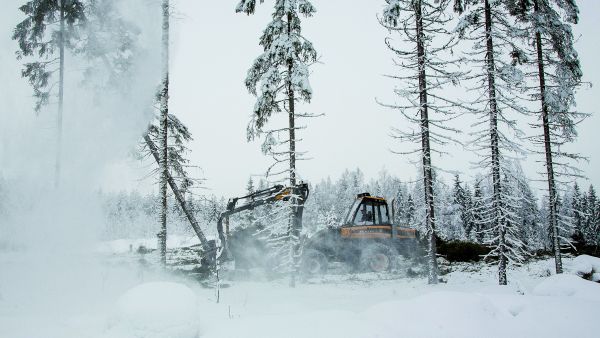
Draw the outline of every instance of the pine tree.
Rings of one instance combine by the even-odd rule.
[[[249,141],[264,135],[263,152],[274,158],[274,163],[267,171],[268,176],[286,175],[291,187],[297,186],[296,162],[300,160],[296,145],[297,141],[296,131],[301,128],[296,124],[299,117],[308,116],[297,111],[297,103],[310,102],[313,93],[309,83],[309,65],[317,61],[317,53],[311,42],[302,35],[300,14],[309,18],[317,11],[309,0],[275,0],[271,22],[267,26],[260,39],[260,44],[263,48],[263,52],[254,62],[247,75],[245,83],[249,92],[257,97],[252,119],[247,129]],[[292,261],[290,286],[294,286],[298,261],[299,249],[300,221],[294,217],[298,204],[297,197],[291,197],[290,202],[289,222],[287,233]],[[284,111],[289,119],[287,127],[269,130],[265,128],[272,115]],[[255,12],[256,0],[241,0],[235,10],[249,15]],[[277,166],[288,163],[286,169],[276,169]],[[282,150],[278,148],[286,145],[288,149]]]
[[[508,4],[511,0],[455,0],[454,10],[462,15],[457,30],[461,39],[472,42],[473,51],[468,53],[471,63],[476,66],[478,71],[471,76],[475,86],[470,89],[479,93],[479,97],[473,104],[478,121],[473,125],[479,128],[471,144],[472,148],[482,158],[479,162],[479,167],[489,169],[492,179],[492,194],[486,201],[489,205],[489,213],[483,217],[496,233],[494,237],[498,239],[498,276],[500,285],[507,285],[506,270],[509,258],[506,244],[507,224],[503,224],[508,218],[503,207],[511,197],[502,188],[503,183],[502,176],[510,174],[509,163],[504,159],[509,153],[522,153],[518,140],[524,136],[515,123],[516,116],[510,114],[526,114],[526,109],[519,105],[521,89],[524,74],[517,66],[523,62],[521,52],[516,42],[520,42],[522,34],[509,15]]]
[[[12,39],[18,41],[19,49],[16,54],[18,59],[34,59],[34,61],[26,62],[22,71],[22,77],[27,78],[33,88],[36,101],[34,111],[39,112],[43,106],[49,103],[51,96],[57,95],[58,101],[58,107],[56,123],[57,131],[54,185],[58,187],[60,180],[62,137],[62,129],[64,98],[65,54],[66,48],[72,48],[78,37],[79,30],[86,19],[83,2],[78,0],[31,0],[18,9],[26,15],[26,19],[19,23],[15,28]],[[58,72],[58,93],[54,92],[55,85],[54,78],[55,72]],[[59,56],[55,55],[57,49]]]
[[[450,0],[433,1],[421,0],[387,0],[380,23],[391,32],[397,32],[403,41],[413,47],[408,49],[396,47],[391,37],[385,40],[386,45],[398,59],[397,63],[402,64],[409,75],[394,75],[389,77],[402,82],[402,90],[395,90],[396,94],[407,103],[401,104],[383,104],[383,106],[398,110],[408,122],[419,130],[395,130],[395,138],[412,142],[419,145],[418,149],[411,153],[420,153],[422,170],[424,203],[426,211],[424,220],[428,244],[428,283],[433,284],[438,283],[436,256],[436,222],[433,169],[431,157],[434,150],[432,144],[444,144],[453,140],[449,133],[453,134],[459,131],[448,127],[447,121],[454,117],[455,110],[459,105],[444,96],[444,90],[451,84],[456,84],[464,74],[452,69],[456,68],[460,60],[454,60],[449,55],[454,43],[444,28],[451,18],[446,15],[446,9]]]

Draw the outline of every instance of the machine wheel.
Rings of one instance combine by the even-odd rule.
[[[383,244],[379,243],[375,243],[366,247],[361,253],[360,261],[361,267],[365,270],[375,272],[379,272],[390,271],[394,264],[395,259],[398,255],[395,249]]]
[[[313,249],[308,249],[304,251],[302,257],[301,266],[301,270],[302,274],[307,276],[314,275],[322,274],[326,273],[328,265],[328,260],[324,253],[320,251]]]

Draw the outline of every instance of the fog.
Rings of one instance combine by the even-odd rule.
[[[93,256],[100,230],[105,226],[97,191],[107,188],[103,185],[109,176],[115,189],[132,178],[112,175],[119,163],[131,161],[131,154],[153,116],[152,104],[159,79],[159,53],[160,29],[155,23],[161,12],[155,4],[140,0],[120,2],[119,13],[142,29],[137,50],[133,58],[131,75],[123,79],[111,89],[83,77],[87,64],[80,56],[67,53],[66,62],[61,171],[59,186],[55,189],[54,166],[56,147],[56,130],[57,102],[53,98],[38,114],[34,113],[33,91],[25,79],[20,77],[21,61],[15,60],[16,42],[10,39],[14,26],[24,18],[17,9],[24,1],[9,0],[3,2],[4,10],[0,12],[0,78],[3,84],[0,96],[0,177],[6,184],[4,207],[6,212],[0,219],[0,247],[5,250],[0,262],[0,307],[15,310],[17,314],[43,313],[62,318],[63,314],[95,310],[99,304],[106,304],[112,300],[110,296],[139,281],[136,271],[129,268],[111,266]],[[9,327],[31,325],[17,315],[12,319],[4,317],[0,326]],[[35,325],[23,331],[25,335],[40,336]],[[54,332],[50,331],[43,336],[55,336]],[[96,68],[101,73],[107,69]]]

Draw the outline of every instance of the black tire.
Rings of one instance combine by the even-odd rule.
[[[328,265],[328,261],[326,255],[322,252],[318,250],[312,249],[307,249],[303,252],[300,268],[301,272],[304,276],[321,275],[327,272]]]
[[[393,248],[381,243],[374,243],[367,246],[362,250],[360,258],[360,265],[362,270],[376,272],[384,272],[392,270],[395,260],[398,255],[397,251]]]

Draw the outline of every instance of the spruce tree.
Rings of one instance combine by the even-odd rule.
[[[249,92],[257,97],[252,119],[247,128],[248,141],[264,136],[262,151],[274,159],[274,163],[267,171],[267,176],[274,177],[285,175],[291,187],[297,186],[297,162],[302,154],[297,149],[297,130],[301,128],[297,123],[297,119],[306,115],[298,112],[298,104],[303,102],[310,103],[313,93],[309,83],[309,66],[317,60],[317,53],[311,42],[302,35],[301,16],[310,17],[317,11],[309,0],[275,0],[272,17],[259,40],[264,52],[253,63],[247,74],[245,83]],[[292,265],[290,286],[294,286],[298,262],[299,249],[300,223],[296,218],[298,205],[298,196],[294,195],[289,201],[287,238]],[[287,114],[287,127],[268,129],[267,125],[272,115],[281,112]],[[235,10],[248,15],[255,13],[256,0],[241,0]],[[284,165],[284,169],[279,168]]]
[[[433,284],[438,283],[436,255],[436,220],[432,153],[436,151],[431,144],[444,144],[453,140],[452,135],[459,131],[449,127],[447,122],[455,116],[458,105],[444,95],[449,85],[457,84],[463,75],[456,70],[460,60],[453,59],[449,52],[454,44],[444,26],[452,19],[447,14],[446,9],[450,0],[433,1],[421,0],[387,0],[380,23],[391,32],[396,32],[403,42],[410,45],[410,49],[399,47],[391,37],[385,40],[386,45],[398,59],[397,63],[403,65],[408,74],[392,75],[388,77],[399,80],[403,89],[394,91],[403,102],[399,104],[381,104],[396,110],[412,125],[406,130],[395,130],[395,138],[412,142],[419,145],[413,153],[420,154],[423,182],[423,201],[426,211],[424,220],[428,247],[428,283]],[[417,130],[410,129],[413,125]]]
[[[483,244],[485,237],[485,231],[487,227],[487,220],[483,217],[488,214],[486,207],[486,201],[483,195],[481,184],[481,180],[477,179],[475,183],[474,188],[471,210],[475,232],[476,241],[480,244]]]
[[[591,184],[585,198],[585,218],[584,225],[585,231],[584,236],[587,244],[592,245],[597,245],[598,233],[599,228],[598,219],[598,211],[600,202],[598,201],[594,187]]]
[[[509,187],[503,189],[502,175],[510,175],[510,163],[506,160],[509,155],[523,153],[518,141],[524,136],[516,123],[517,116],[527,114],[526,109],[520,105],[524,74],[518,67],[523,61],[522,53],[519,48],[522,36],[522,32],[509,15],[509,0],[455,0],[454,10],[462,15],[456,30],[462,39],[472,43],[472,51],[467,53],[471,62],[475,66],[475,70],[471,76],[472,90],[478,93],[478,98],[472,103],[477,120],[473,125],[476,129],[470,146],[481,158],[478,163],[479,167],[489,170],[492,181],[492,194],[486,200],[488,206],[483,218],[490,226],[499,249],[494,251],[498,258],[498,279],[500,285],[507,285],[506,270],[510,252],[506,238],[508,216],[504,207],[512,197],[506,191]]]
[[[572,238],[576,244],[581,245],[585,245],[584,228],[584,223],[583,221],[584,213],[582,209],[582,197],[580,189],[577,183],[575,181],[573,188],[571,203],[572,214],[574,231]]]
[[[244,219],[245,226],[248,227],[255,225],[256,221],[255,211],[254,210],[250,210],[245,214]],[[246,194],[253,194],[256,190],[254,186],[254,182],[251,176],[248,180],[246,187]]]
[[[19,60],[23,59],[32,60],[25,63],[22,72],[22,77],[27,78],[34,91],[36,113],[40,111],[43,106],[49,103],[52,96],[57,95],[58,107],[56,125],[56,149],[54,185],[58,187],[60,180],[64,94],[64,87],[66,50],[74,47],[79,37],[79,31],[86,19],[83,1],[75,0],[30,0],[18,9],[25,14],[26,18],[16,26],[12,38],[18,42],[19,48],[16,54]],[[54,78],[58,72],[58,81]]]
[[[413,226],[413,224],[415,216],[415,204],[411,194],[409,194],[407,200],[407,212],[405,217],[405,221],[408,226]]]
[[[459,222],[464,232],[466,240],[470,238],[472,229],[472,222],[470,210],[471,200],[468,191],[463,188],[459,175],[455,175],[454,181],[454,185],[452,195],[452,202],[453,206],[452,210],[455,216],[458,217]]]
[[[576,126],[587,115],[574,111],[575,91],[581,84],[582,71],[577,53],[574,48],[574,41],[571,25],[578,23],[578,9],[574,0],[510,0],[511,14],[515,15],[525,27],[526,35],[533,38],[530,49],[526,50],[528,62],[534,70],[529,76],[536,85],[530,88],[532,100],[539,102],[540,110],[535,112],[539,117],[534,127],[541,129],[540,133],[531,138],[538,151],[545,159],[547,189],[549,198],[549,224],[553,242],[556,273],[562,273],[560,223],[557,204],[558,192],[565,189],[558,185],[563,175],[581,177],[581,171],[568,162],[582,158],[579,154],[564,152],[564,145],[574,141],[577,135]]]
[[[521,240],[529,247],[528,251],[532,252],[538,250],[542,250],[544,247],[543,239],[540,235],[543,223],[540,218],[537,199],[530,186],[529,187],[528,179],[520,173],[516,176],[518,189],[521,196],[521,202],[519,203],[517,211],[521,220],[521,227],[520,231],[521,235]]]

